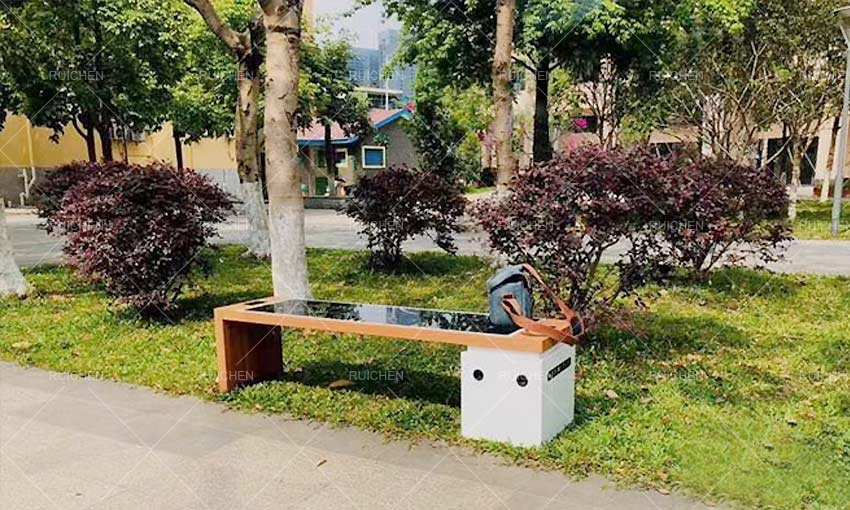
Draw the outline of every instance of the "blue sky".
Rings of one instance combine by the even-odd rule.
[[[385,19],[383,8],[379,0],[370,6],[359,9],[349,18],[343,15],[352,11],[354,4],[354,0],[315,0],[314,5],[316,17],[318,21],[326,20],[332,24],[335,33],[339,34],[343,32],[349,35],[353,45],[366,48],[377,48],[377,33],[388,28],[399,28],[400,24],[394,19]]]

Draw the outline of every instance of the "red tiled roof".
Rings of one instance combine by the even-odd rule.
[[[298,141],[320,141],[324,140],[324,127],[319,121],[315,121],[308,129],[302,129],[298,131]],[[369,111],[369,118],[372,125],[373,126],[402,111],[403,109],[392,109],[388,110],[380,109],[374,109]],[[352,137],[346,135],[338,123],[334,122],[331,129],[331,137],[332,141],[337,141],[346,140]],[[406,109],[412,109],[408,106]]]

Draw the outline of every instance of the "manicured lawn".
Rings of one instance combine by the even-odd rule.
[[[259,385],[226,398],[216,394],[212,307],[271,294],[270,279],[266,266],[239,258],[240,249],[226,248],[215,253],[215,274],[191,290],[168,320],[151,324],[109,305],[102,292],[80,284],[63,268],[37,269],[26,274],[38,293],[27,301],[0,300],[0,357],[23,364],[151,386],[175,394],[192,394],[253,412],[288,413],[294,416],[362,427],[398,437],[439,439],[492,451],[509,458],[579,475],[597,472],[636,485],[686,490],[710,502],[729,497],[747,508],[846,508],[850,502],[850,283],[849,279],[782,276],[744,270],[727,270],[704,284],[681,284],[644,293],[652,313],[634,312],[634,334],[605,330],[580,349],[576,423],[545,449],[520,449],[459,438],[459,350],[453,347],[313,334],[287,334],[284,353],[289,371],[285,381]],[[486,261],[425,254],[414,256],[409,273],[387,277],[368,273],[362,253],[312,250],[309,256],[314,293],[318,298],[399,304],[462,310],[484,310],[484,283],[491,273]],[[331,382],[365,369],[386,375],[344,390],[326,389]]]
[[[798,202],[798,216],[794,226],[794,236],[799,239],[833,239],[850,240],[850,200],[845,199],[841,219],[840,236],[836,238],[832,237],[830,229],[831,223],[832,199],[824,203],[814,200],[807,200]]]

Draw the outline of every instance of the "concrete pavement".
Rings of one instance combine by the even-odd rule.
[[[166,509],[209,510],[315,508],[539,509],[694,510],[708,505],[681,496],[642,491],[618,490],[600,477],[576,481],[557,473],[505,465],[492,457],[442,445],[386,441],[383,437],[362,431],[289,420],[279,416],[251,415],[228,411],[223,406],[188,397],[172,398],[143,388],[49,372],[0,362],[0,508],[19,510],[137,510]]]
[[[767,266],[772,270],[784,273],[837,275],[850,275],[850,241],[837,241],[800,240],[792,242],[787,251],[785,260]],[[61,261],[62,240],[47,236],[38,226],[40,220],[32,214],[28,212],[7,215],[16,258],[21,265],[30,267],[41,264],[54,264]],[[327,210],[306,210],[306,240],[309,247],[348,249],[366,249],[366,242],[358,233],[358,226],[351,219]],[[245,242],[248,223],[244,218],[234,217],[218,226],[220,237],[212,241],[217,244],[237,244]],[[490,255],[489,250],[480,233],[466,232],[458,236],[457,241],[460,253],[470,255]],[[439,250],[429,238],[419,238],[406,243],[405,248],[410,251]],[[604,256],[604,261],[613,261],[623,247],[615,247]]]

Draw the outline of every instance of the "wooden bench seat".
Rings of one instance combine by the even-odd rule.
[[[464,437],[501,441],[520,446],[538,446],[552,439],[572,421],[574,416],[575,347],[516,327],[501,331],[493,327],[485,314],[432,310],[392,306],[267,298],[219,308],[215,312],[219,390],[228,392],[240,386],[283,377],[282,329],[286,328],[465,346],[466,350],[461,353],[461,432]],[[547,324],[562,333],[571,327],[569,321],[547,320]]]
[[[221,391],[228,392],[239,386],[281,377],[283,372],[281,328],[289,328],[412,341],[429,342],[542,354],[557,344],[553,339],[530,334],[519,328],[507,331],[497,331],[490,325],[486,314],[432,310],[381,305],[370,305],[321,301],[286,300],[272,297],[216,308],[215,316],[218,368],[218,386]]]

